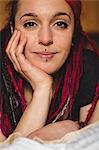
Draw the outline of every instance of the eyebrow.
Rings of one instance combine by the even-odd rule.
[[[52,17],[55,18],[59,16],[68,16],[71,21],[71,18],[69,14],[65,12],[59,12],[57,13]]]
[[[30,16],[35,17],[36,17],[38,16],[34,13],[27,13],[23,15],[19,18],[22,19],[24,17],[28,16],[32,17]]]
[[[71,21],[71,18],[69,14],[65,12],[57,12],[54,16],[53,14],[53,18],[55,18],[59,16],[68,16]],[[38,16],[34,13],[27,13],[23,15],[19,18],[22,19],[24,17],[28,17],[26,16],[32,17],[30,16],[37,18]]]

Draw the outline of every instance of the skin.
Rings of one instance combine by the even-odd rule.
[[[33,132],[29,135],[28,134],[27,138],[32,139],[39,138],[46,141],[54,140],[59,139],[65,135],[66,134],[70,132],[75,131],[78,129],[79,129],[79,125],[76,123],[70,120],[66,120],[68,121],[61,121],[54,123],[49,124],[46,126]]]
[[[15,18],[15,26],[17,30],[21,31],[21,33],[25,38],[26,36],[27,42],[25,47],[25,51],[24,51],[26,59],[33,65],[39,68],[45,72],[49,74],[53,73],[59,70],[62,65],[63,65],[69,54],[71,46],[72,39],[74,28],[74,17],[72,12],[70,8],[66,3],[65,0],[61,1],[61,0],[58,1],[56,6],[56,0],[54,2],[51,0],[49,2],[44,0],[41,3],[41,0],[36,1],[32,0],[30,1],[32,2],[28,3],[28,0],[24,0],[26,1],[24,3],[23,0],[21,0],[19,4],[19,8]],[[50,55],[45,56],[41,56],[37,53],[44,53],[45,51]],[[66,15],[57,15],[56,17],[54,16],[60,12],[68,14]],[[32,16],[23,16],[29,13],[34,13],[35,15],[36,16],[30,15]],[[31,6],[31,3],[34,5]],[[31,22],[31,27],[30,25]]]
[[[15,30],[10,40],[6,49],[6,53],[13,64],[16,71],[17,71],[24,77],[28,80],[30,84],[29,89],[27,86],[24,90],[24,94],[27,102],[27,107],[16,128],[14,132],[20,132],[24,137],[28,136],[28,138],[32,138],[40,135],[40,138],[52,140],[51,137],[56,138],[60,138],[66,133],[77,130],[79,129],[78,124],[74,122],[69,120],[63,121],[53,124],[47,125],[49,126],[44,127],[48,113],[50,104],[52,98],[54,81],[53,80],[51,74],[57,72],[65,62],[70,52],[74,30],[74,16],[72,11],[70,7],[65,0],[49,0],[51,1],[41,0],[20,0],[18,5],[18,9],[15,18]],[[38,116],[36,118],[37,111],[39,107]],[[82,118],[82,120],[85,116],[86,112]],[[58,132],[60,129],[61,133]],[[29,13],[29,15],[25,14]],[[87,113],[87,108],[86,111]],[[2,131],[1,134],[2,136]]]

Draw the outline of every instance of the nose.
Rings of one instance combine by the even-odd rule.
[[[47,27],[40,29],[39,34],[39,44],[41,44],[45,46],[49,46],[49,45],[53,44],[53,37],[51,29]]]

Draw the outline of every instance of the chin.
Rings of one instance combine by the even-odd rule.
[[[52,74],[58,71],[55,70],[57,69],[51,68],[47,68],[49,67],[45,68],[40,67],[40,69],[44,71],[44,72],[48,74]]]
[[[40,69],[42,70],[46,73],[48,74],[52,74],[56,71],[50,70],[46,69],[48,70],[44,69]]]

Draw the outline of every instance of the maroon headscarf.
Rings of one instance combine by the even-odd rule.
[[[79,0],[66,0],[66,1],[70,6],[71,7],[74,14],[75,19],[76,21],[80,19],[81,9],[81,1]]]

